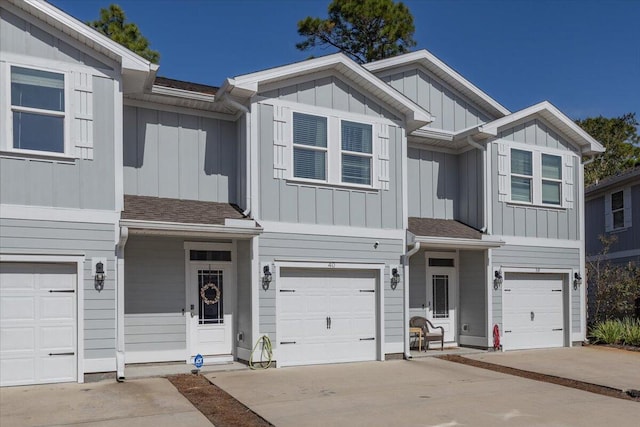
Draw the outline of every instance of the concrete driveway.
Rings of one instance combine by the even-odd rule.
[[[484,353],[467,355],[464,357],[519,369],[567,378],[605,386],[625,391],[631,389],[640,390],[640,352],[633,352],[612,348],[596,346],[579,347],[535,350]]]
[[[508,375],[432,358],[425,358],[421,360],[376,362],[290,368],[208,374],[208,378],[253,410],[277,426],[438,426],[588,426],[595,425],[636,426],[640,415],[640,404]]]
[[[96,383],[78,384],[66,384],[0,388],[0,427],[47,426],[64,426],[147,427],[179,426],[184,425],[196,427],[211,427],[211,423],[185,398],[176,389],[168,380],[161,378],[150,378],[119,383],[111,380]]]

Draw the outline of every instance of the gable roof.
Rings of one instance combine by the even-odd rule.
[[[121,64],[123,76],[129,77],[129,87],[134,88],[150,87],[152,81],[159,66],[150,62],[75,18],[69,15],[47,2],[40,0],[8,0],[9,3],[48,24],[90,48],[110,58],[115,60]]]
[[[496,117],[501,117],[510,114],[510,111],[466,79],[442,61],[425,49],[365,64],[364,68],[376,74],[411,64],[417,64],[421,65],[482,108]]]
[[[367,90],[374,96],[404,115],[405,120],[409,131],[417,129],[429,123],[433,120],[432,116],[425,110],[342,53],[329,55],[239,76],[227,79],[218,92],[217,97],[221,97],[226,94],[245,99],[250,97],[257,93],[262,85],[290,79],[311,73],[327,70],[334,70]]]
[[[548,101],[544,101],[501,118],[476,127],[479,136],[482,137],[496,136],[501,131],[532,119],[538,117],[542,118],[568,138],[570,142],[580,147],[582,155],[593,155],[601,153],[605,151],[604,147],[596,140]]]
[[[598,182],[592,184],[585,188],[585,194],[588,196],[598,194],[602,191],[612,189],[613,187],[631,184],[631,185],[640,184],[640,164],[634,167],[619,173],[619,174],[607,177]]]

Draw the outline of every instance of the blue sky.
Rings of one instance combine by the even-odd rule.
[[[417,48],[426,48],[510,110],[514,111],[547,99],[573,119],[601,115],[609,117],[635,111],[640,117],[640,0],[595,1],[591,0],[448,0],[405,0],[415,19]],[[121,5],[130,21],[137,23],[154,48],[161,52],[160,75],[177,79],[219,86],[225,78],[305,59],[310,53],[297,51],[294,44],[301,40],[296,31],[298,20],[310,15],[326,17],[328,0],[51,0],[53,4],[82,21],[97,19],[100,8],[115,2]],[[312,53],[319,55],[332,52],[319,50]]]

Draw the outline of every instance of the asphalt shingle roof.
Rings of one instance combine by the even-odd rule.
[[[437,219],[410,217],[409,222],[408,230],[412,233],[417,236],[440,237],[455,238],[478,239],[482,239],[482,233],[475,229],[456,220]]]

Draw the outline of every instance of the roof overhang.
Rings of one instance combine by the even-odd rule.
[[[177,223],[173,222],[149,221],[122,219],[119,226],[128,228],[130,234],[145,235],[177,236],[186,237],[213,237],[217,236],[221,237],[230,238],[249,239],[262,233],[263,229],[256,224],[253,220],[227,220],[224,225],[210,224]]]
[[[403,116],[409,132],[419,128],[433,121],[431,114],[403,95],[342,53],[330,55],[240,76],[226,80],[216,95],[220,97],[226,94],[241,100],[247,99],[257,94],[262,86],[287,80],[317,72],[332,70],[344,76],[358,85]]]
[[[69,15],[47,2],[39,0],[7,0],[12,4],[82,43],[88,47],[114,60],[120,64],[123,78],[123,89],[124,93],[139,91],[150,88],[159,66],[150,62],[78,20]]]
[[[640,166],[636,166],[635,168],[624,171],[619,174],[605,178],[602,180],[585,188],[585,199],[591,199],[601,195],[606,192],[611,191],[612,189],[624,187],[632,185],[640,185]]]
[[[481,250],[501,247],[507,243],[498,239],[484,238],[485,236],[481,239],[457,238],[436,237],[430,236],[414,236],[409,239],[409,243],[419,243],[424,247],[440,249],[474,249]]]
[[[421,50],[365,64],[364,67],[375,74],[385,73],[401,67],[413,64],[419,64],[434,74],[484,110],[497,118],[510,114],[510,111],[466,79],[427,50]]]
[[[481,125],[476,128],[469,131],[474,139],[484,139],[497,136],[499,132],[530,120],[537,117],[544,119],[547,123],[558,130],[574,144],[580,148],[582,155],[595,155],[604,152],[606,148],[549,102],[544,101],[496,120]]]

